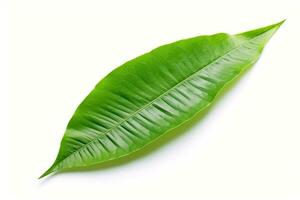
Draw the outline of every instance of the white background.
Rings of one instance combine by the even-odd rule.
[[[0,199],[50,200],[65,198],[74,200],[81,199],[158,199],[162,198],[187,199],[300,199],[300,93],[299,39],[300,35],[300,7],[295,0],[270,1],[256,0],[193,0],[153,0],[149,1],[135,0],[84,1],[74,0],[12,0],[0,2],[0,25],[1,123],[1,178]],[[206,115],[186,125],[149,152],[118,166],[77,172],[62,173],[40,180],[36,179],[54,160],[66,125],[77,106],[101,78],[124,62],[163,44],[194,36],[219,32],[236,33],[281,21],[287,17],[286,22],[270,41],[257,64],[242,77],[234,86],[218,99]]]

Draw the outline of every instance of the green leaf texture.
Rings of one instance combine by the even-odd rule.
[[[283,22],[250,31],[234,35],[222,33],[206,36],[200,36],[179,41],[159,47],[120,66],[102,79],[80,105],[69,122],[62,140],[59,152],[54,163],[41,177],[45,176],[55,171],[93,165],[128,155],[146,146],[170,130],[177,127],[211,104],[218,93],[226,84],[234,79],[243,71],[255,63],[259,57],[265,45]]]

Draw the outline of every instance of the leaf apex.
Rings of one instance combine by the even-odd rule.
[[[44,172],[38,179],[40,179],[54,172],[55,171],[56,171],[55,167],[53,164],[49,169]]]
[[[281,26],[287,19],[283,19],[283,20],[277,23],[277,25]]]
[[[287,19],[285,19],[281,21],[272,25],[270,25],[274,28],[278,29],[286,20]]]
[[[268,33],[269,37],[267,38],[270,39],[271,37],[280,27],[286,20],[286,19],[283,20],[277,23],[266,26],[256,29],[244,32],[235,35],[245,38],[249,38],[250,39],[266,33]]]

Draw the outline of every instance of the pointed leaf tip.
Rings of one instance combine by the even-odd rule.
[[[281,21],[270,26],[273,28],[275,27],[277,29],[287,20],[285,19]]]
[[[281,21],[277,24],[280,26],[287,20],[285,19]]]
[[[55,170],[54,171],[53,166],[51,167],[41,175],[38,179],[40,179],[54,172]]]
[[[253,38],[257,36],[268,32],[269,34],[269,40],[270,38],[280,27],[286,20],[286,19],[283,20],[277,23],[266,26],[256,29],[244,32],[237,34],[235,35],[237,36],[241,36],[247,38]]]

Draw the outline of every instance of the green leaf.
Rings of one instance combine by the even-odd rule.
[[[200,36],[179,41],[159,47],[122,65],[113,71],[97,84],[76,110],[68,125],[63,138],[57,158],[53,164],[41,177],[45,176],[55,171],[93,165],[128,155],[146,146],[170,130],[175,128],[193,117],[196,113],[200,112],[212,102],[220,90],[229,82],[238,76],[241,72],[255,63],[259,57],[264,46],[284,21],[276,24],[235,35],[231,35],[223,33],[207,36]]]

